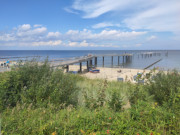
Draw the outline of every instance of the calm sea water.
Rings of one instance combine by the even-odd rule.
[[[84,56],[90,54],[118,54],[131,53],[133,54],[132,61],[127,63],[123,65],[122,62],[122,56],[120,59],[120,66],[126,68],[135,68],[142,69],[146,67],[156,61],[160,59],[162,59],[160,62],[151,67],[151,69],[154,67],[158,67],[165,70],[170,69],[175,69],[180,70],[180,50],[168,50],[168,56],[165,55],[167,51],[152,51],[148,50],[140,51],[134,50],[130,51],[124,50],[72,50],[74,51],[68,50],[43,50],[0,50],[0,58],[5,57],[17,57],[36,56],[40,56],[41,59],[44,59],[48,57],[49,59],[68,58],[73,57],[77,57]],[[161,52],[161,55],[159,56],[146,57],[146,58],[139,55],[138,54],[143,52]],[[107,67],[111,67],[111,57],[105,57],[105,66]],[[116,57],[114,57],[113,62],[113,67],[117,67],[118,65],[118,58]],[[102,66],[102,57],[98,57],[98,66]],[[9,58],[9,60],[12,60],[23,59],[25,58]],[[0,61],[2,60],[1,58]]]

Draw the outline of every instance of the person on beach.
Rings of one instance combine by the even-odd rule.
[[[10,61],[8,60],[7,59],[6,64],[7,68],[9,68]]]

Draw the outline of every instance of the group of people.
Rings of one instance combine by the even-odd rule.
[[[10,61],[8,60],[5,62],[1,63],[1,67],[5,67],[9,68]]]

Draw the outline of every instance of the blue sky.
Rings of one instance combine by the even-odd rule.
[[[86,50],[90,49],[94,50],[98,49],[105,50],[109,49],[114,50],[126,50],[159,49],[180,49],[180,0],[152,0],[148,1],[142,0],[68,0],[0,0],[0,50],[55,50]]]

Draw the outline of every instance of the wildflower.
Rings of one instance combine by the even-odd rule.
[[[159,105],[157,104],[159,103],[155,102],[155,106]]]
[[[82,129],[80,130],[82,134],[85,134],[85,130],[84,132]]]
[[[52,133],[52,135],[56,135],[56,131]]]
[[[108,118],[111,119],[111,117]]]
[[[152,131],[150,135],[153,135]]]
[[[139,133],[136,134],[139,135]]]
[[[110,130],[107,130],[107,134],[111,133],[110,132]]]

